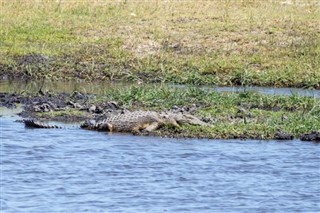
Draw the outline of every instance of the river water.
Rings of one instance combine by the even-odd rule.
[[[33,212],[124,212],[128,213],[147,212],[153,213],[162,212],[211,212],[320,212],[320,144],[308,142],[295,141],[279,142],[275,141],[175,139],[114,134],[82,130],[72,125],[68,125],[63,129],[29,129],[14,121],[18,117],[9,112],[2,112],[0,125],[1,135],[1,213]]]
[[[52,82],[37,82],[31,81],[27,82],[17,81],[0,80],[0,92],[21,92],[25,91],[34,92],[38,92],[39,88],[43,87],[44,91],[67,92],[80,91],[86,93],[103,94],[107,93],[109,89],[113,89],[129,87],[136,84],[128,83],[102,82],[58,82],[60,81]],[[291,96],[293,95],[320,98],[320,90],[311,89],[291,88],[282,88],[260,87],[255,87],[251,86],[247,87],[217,87],[203,86],[199,88],[207,91],[228,92],[239,92],[252,91],[257,92],[262,94],[273,95],[280,95]],[[173,85],[167,84],[167,86],[174,88],[186,88],[186,85],[179,85],[175,84]],[[147,84],[142,86],[149,86]]]

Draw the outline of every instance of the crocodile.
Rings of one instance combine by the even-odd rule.
[[[135,111],[133,112],[128,112],[112,115],[102,120],[87,120],[82,123],[80,127],[83,129],[113,132],[151,132],[163,126],[168,126],[179,127],[186,124],[193,125],[210,126],[210,124],[202,121],[198,118],[190,114],[184,113],[163,112],[147,111]],[[31,119],[24,119],[18,121],[24,123],[26,127],[33,128],[63,128],[56,125],[51,125],[37,120]]]
[[[202,121],[198,118],[190,114],[184,113],[163,112],[147,111],[136,111],[130,112],[122,113],[108,117],[100,121],[94,120],[86,120],[80,127],[84,129],[104,131],[113,132],[151,132],[163,126],[168,126],[179,127],[185,124],[193,125],[210,126],[210,125]]]

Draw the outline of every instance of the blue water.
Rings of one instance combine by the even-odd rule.
[[[21,212],[122,212],[128,213],[147,212],[153,213],[160,212],[269,212],[320,212],[320,144],[297,141],[283,142],[265,141],[174,139],[112,134],[82,130],[70,126],[66,129],[25,129],[23,124],[14,122],[15,117],[6,116],[0,118],[1,142],[1,213],[8,212],[16,213]]]

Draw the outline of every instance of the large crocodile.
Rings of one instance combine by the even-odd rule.
[[[91,130],[95,130],[113,132],[138,132],[142,131],[149,132],[153,131],[163,126],[167,126],[180,127],[180,125],[188,124],[193,125],[210,126],[209,124],[202,121],[198,118],[190,114],[184,113],[163,112],[147,111],[135,111],[133,112],[128,112],[112,115],[100,121],[96,120],[86,120],[81,126],[81,128]],[[62,128],[55,125],[51,125],[35,120],[26,119],[21,121],[25,124],[26,127],[41,128]]]
[[[149,111],[135,111],[133,112],[128,112],[121,114],[114,115],[100,121],[90,120],[86,120],[81,126],[81,128],[93,130],[97,130],[113,132],[138,132],[143,131],[150,132],[155,130],[161,127],[166,125],[176,127],[180,127],[180,125],[188,124],[193,125],[209,126],[210,125],[202,121],[198,118],[190,114],[184,113],[161,112]]]

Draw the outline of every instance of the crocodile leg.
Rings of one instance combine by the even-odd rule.
[[[159,127],[159,123],[158,122],[154,122],[152,123],[147,127],[144,129],[142,130],[146,132],[151,132],[155,130]]]

